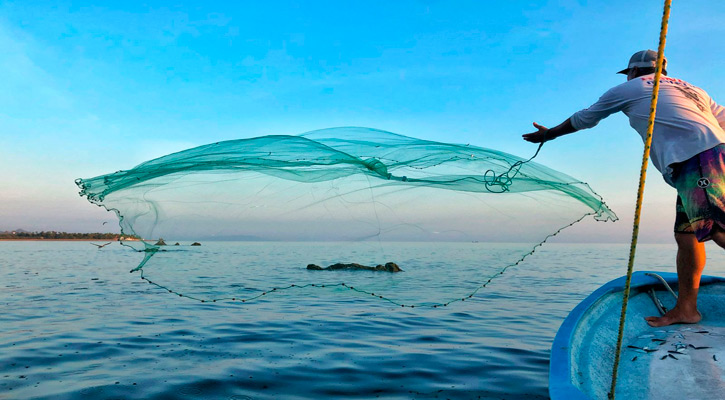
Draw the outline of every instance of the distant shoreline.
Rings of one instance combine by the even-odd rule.
[[[102,232],[92,232],[86,233],[55,231],[37,231],[31,232],[20,229],[13,231],[0,231],[0,241],[40,241],[44,240],[55,241],[99,241],[112,242],[122,240],[135,238],[135,235],[126,235],[118,233]]]
[[[52,239],[30,238],[22,238],[14,239],[4,238],[0,238],[0,243],[5,241],[9,242],[26,241],[105,241],[118,242],[118,240],[113,240],[101,238],[94,239],[92,238],[66,239]]]

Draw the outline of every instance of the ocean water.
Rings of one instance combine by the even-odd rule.
[[[115,243],[99,250],[85,242],[0,242],[0,398],[19,399],[372,399],[547,399],[549,348],[560,323],[577,303],[605,282],[625,274],[628,245],[547,244],[521,264],[509,270],[468,300],[439,308],[402,308],[383,300],[339,288],[311,288],[276,292],[250,303],[226,302],[202,303],[170,294],[139,279],[139,274],[127,272],[139,262],[140,255]],[[146,268],[149,278],[185,290],[199,290],[201,295],[216,295],[240,287],[236,284],[242,275],[246,286],[264,289],[286,283],[365,281],[404,301],[455,298],[481,283],[461,272],[462,267],[487,256],[476,252],[476,244],[410,243],[394,246],[396,261],[406,253],[421,267],[393,276],[373,272],[305,271],[307,249],[324,250],[327,245],[353,254],[358,250],[351,244],[218,243],[188,249],[206,266],[202,271],[183,265],[184,252],[171,255],[167,267]],[[675,245],[639,245],[637,269],[674,271]],[[724,252],[709,247],[711,258],[705,273],[722,275],[725,271]],[[445,265],[425,265],[426,255],[433,253],[451,261]],[[492,245],[488,258],[517,247],[513,245]]]

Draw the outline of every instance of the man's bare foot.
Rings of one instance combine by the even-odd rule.
[[[687,312],[681,311],[677,306],[660,317],[645,317],[645,319],[650,326],[655,327],[660,327],[675,324],[692,324],[700,322],[701,318],[701,314],[696,310],[694,312]]]

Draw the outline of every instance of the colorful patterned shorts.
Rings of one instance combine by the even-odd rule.
[[[720,144],[693,157],[683,162],[672,165],[673,170],[672,179],[678,192],[676,207],[676,216],[674,229],[675,233],[695,233],[697,240],[701,242],[711,239],[711,232],[716,224],[725,231],[725,144]]]

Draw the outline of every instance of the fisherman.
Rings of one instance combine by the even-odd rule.
[[[678,277],[679,295],[676,306],[661,317],[645,317],[648,324],[655,327],[681,323],[697,323],[702,319],[697,307],[699,285],[706,259],[704,241],[712,240],[725,249],[725,107],[714,102],[705,91],[685,81],[667,77],[666,58],[662,66],[657,109],[651,148],[651,158],[654,165],[662,174],[666,182],[677,190],[676,213],[674,233],[678,248],[676,261]],[[589,108],[576,112],[564,122],[550,129],[535,123],[536,132],[523,135],[524,140],[534,143],[540,143],[580,130],[594,127],[599,121],[620,110],[629,117],[630,125],[645,139],[653,89],[657,52],[643,49],[631,57],[627,68],[617,73],[627,74],[627,82],[614,87],[602,95],[598,101]]]

